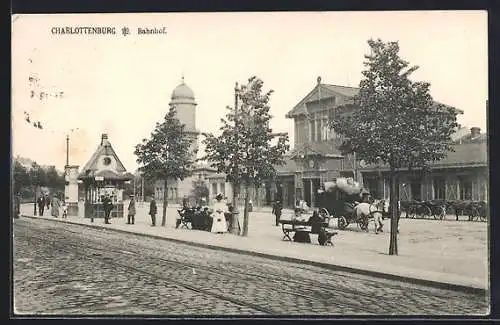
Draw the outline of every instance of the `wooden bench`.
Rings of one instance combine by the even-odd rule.
[[[312,234],[318,234],[318,241],[320,245],[334,245],[331,238],[339,233],[328,227],[328,223],[327,221],[319,223],[319,227],[314,227],[307,221],[295,220],[279,220],[282,226],[282,231],[284,235],[282,239],[284,241],[293,241],[289,234],[296,232],[306,232]],[[314,230],[313,228],[318,228]]]

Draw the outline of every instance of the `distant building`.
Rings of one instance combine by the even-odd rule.
[[[196,110],[197,104],[195,100],[194,92],[186,85],[183,78],[181,83],[173,90],[169,107],[176,107],[177,117],[181,123],[185,125],[185,131],[193,141],[191,151],[193,158],[196,158],[196,152],[198,149],[198,138],[200,133],[196,128]],[[184,196],[191,196],[193,188],[193,182],[197,179],[205,179],[209,175],[215,173],[215,169],[201,163],[195,165],[192,176],[188,177],[182,181],[173,179],[167,181],[167,188],[165,189],[164,180],[156,180],[155,185],[155,199],[158,201],[163,201],[164,195],[166,189],[169,203],[180,203]]]
[[[489,174],[487,148],[487,135],[480,132],[480,128],[472,127],[469,133],[455,139],[454,151],[448,153],[445,158],[437,162],[430,164],[430,171],[422,173],[418,170],[414,171],[402,170],[400,177],[400,201],[441,199],[448,200],[463,200],[488,201],[488,194]],[[388,168],[384,166],[379,168],[367,167],[359,169],[363,176],[363,185],[378,197],[389,198],[389,181]]]

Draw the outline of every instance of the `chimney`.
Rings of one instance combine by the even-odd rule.
[[[105,133],[103,133],[101,137],[101,145],[103,145],[106,139],[107,141],[108,139],[108,135]]]
[[[470,129],[471,133],[471,138],[475,138],[479,136],[480,134],[481,129],[478,127],[473,127]]]

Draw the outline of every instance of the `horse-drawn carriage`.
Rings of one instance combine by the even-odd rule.
[[[337,225],[338,229],[342,230],[355,223],[362,231],[368,231],[369,222],[374,219],[375,213],[385,216],[387,211],[384,201],[378,201],[372,204],[369,201],[369,192],[361,188],[359,184],[348,179],[340,178],[333,182],[325,182],[324,187],[318,194],[319,196],[320,206],[318,211],[321,217],[329,219],[332,218],[337,218]],[[360,203],[369,203],[359,206]],[[382,227],[376,227],[377,230]]]

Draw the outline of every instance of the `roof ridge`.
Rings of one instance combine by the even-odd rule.
[[[356,89],[360,89],[360,87],[346,86],[342,85],[330,84],[324,84],[322,85],[333,86],[338,87],[349,88]]]

